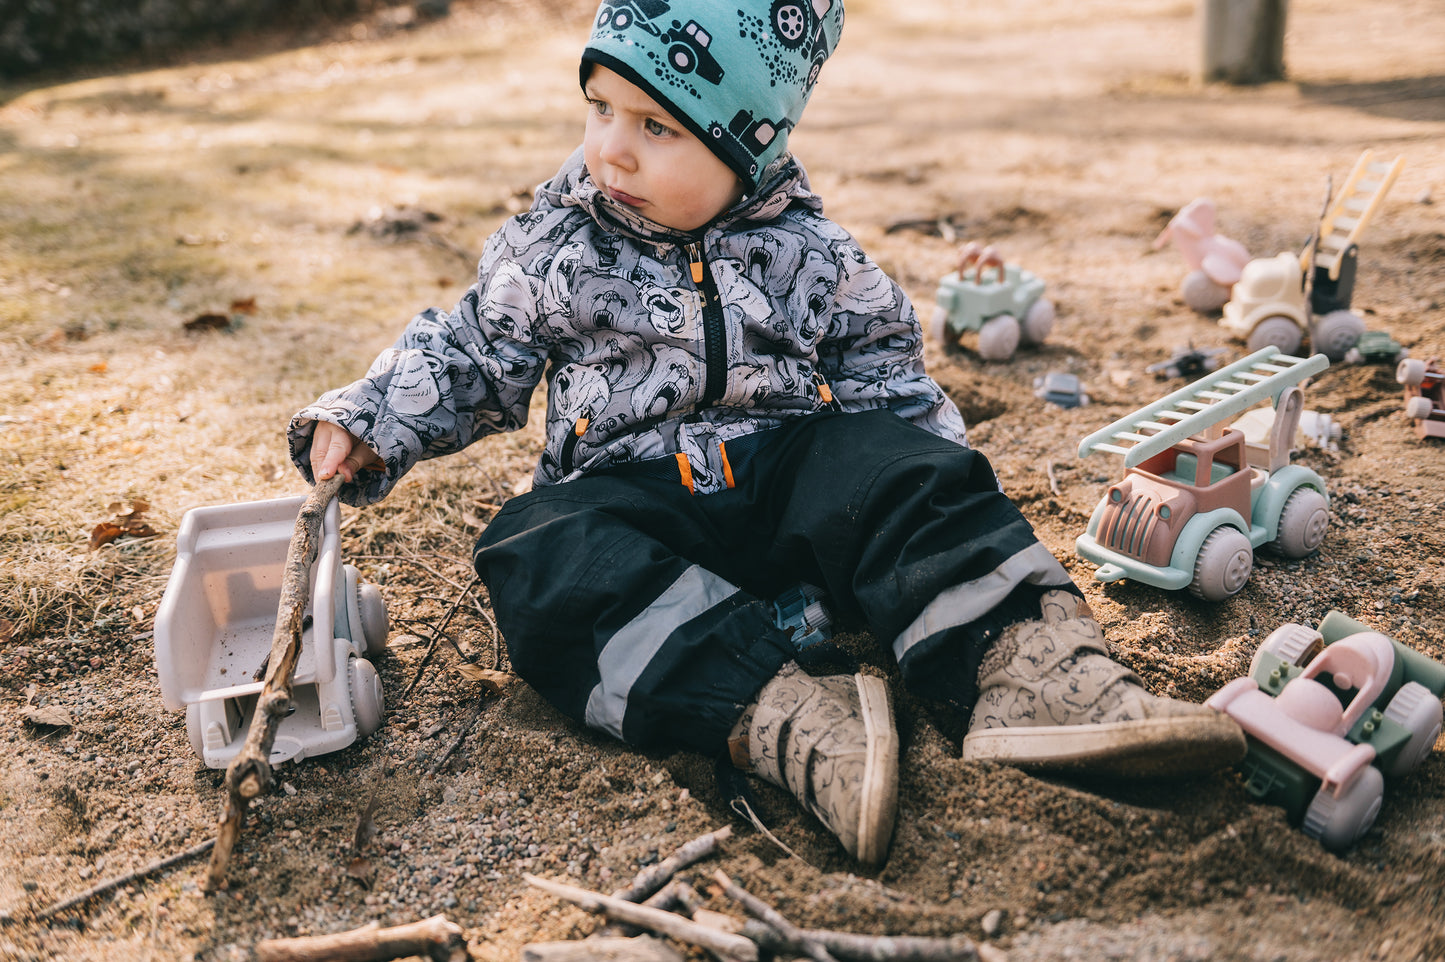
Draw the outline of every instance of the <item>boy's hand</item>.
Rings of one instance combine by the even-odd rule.
[[[313,433],[310,454],[310,462],[316,482],[326,481],[339,472],[347,482],[352,482],[359,470],[380,461],[379,456],[354,436],[334,423],[317,420]]]

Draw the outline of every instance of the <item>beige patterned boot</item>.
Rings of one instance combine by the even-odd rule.
[[[865,865],[876,866],[884,862],[893,830],[896,810],[898,744],[884,679],[861,674],[812,677],[790,662],[759,693],[756,703],[750,705],[734,728],[730,743],[734,763],[789,791],[839,839],[847,851]]]
[[[1043,599],[1043,619],[1011,625],[987,654],[979,673],[980,694],[963,745],[964,760],[991,761],[1025,768],[1132,777],[1195,775],[1229,765],[1243,757],[1246,747],[1243,731],[1227,715],[1203,706],[1148,694],[1137,675],[1111,659],[1101,630],[1079,598],[1067,592],[1049,592]]]

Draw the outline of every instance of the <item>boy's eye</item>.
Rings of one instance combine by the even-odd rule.
[[[587,101],[590,107],[598,114],[602,116],[606,116],[611,112],[611,107],[607,102],[590,97]]]
[[[667,136],[674,132],[668,127],[654,119],[649,118],[645,123],[646,132],[655,136]]]

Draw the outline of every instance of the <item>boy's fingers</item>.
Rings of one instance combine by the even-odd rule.
[[[319,459],[315,456],[318,452],[313,444],[313,473],[318,481],[329,480],[339,469],[347,482],[352,480],[355,469],[345,463],[351,451],[353,441],[351,437],[343,432],[331,435],[326,441],[324,449],[319,452]]]

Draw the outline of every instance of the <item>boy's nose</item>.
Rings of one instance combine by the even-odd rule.
[[[610,165],[630,170],[635,164],[635,154],[631,135],[621,124],[614,124],[609,127],[603,139],[600,152],[601,159]]]

